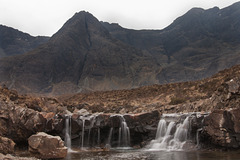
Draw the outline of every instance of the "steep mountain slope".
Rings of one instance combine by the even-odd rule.
[[[41,36],[34,37],[28,34],[6,26],[0,25],[0,58],[3,57],[9,56],[26,53],[27,52],[31,50],[48,41],[49,37],[45,37]]]
[[[114,37],[128,44],[140,49],[149,51],[158,61],[164,68],[158,77],[160,83],[164,83],[180,81],[194,80],[210,76],[218,71],[232,66],[232,65],[240,63],[240,56],[239,52],[240,46],[240,1],[226,8],[220,9],[216,7],[211,9],[205,10],[198,8],[194,8],[192,9],[182,16],[178,18],[168,27],[162,30],[132,30],[123,28],[117,24],[102,23]]]
[[[88,90],[105,90],[129,88],[149,84],[157,83],[156,76],[159,66],[148,52],[143,52],[112,38],[108,31],[104,28],[98,20],[89,13],[85,12],[78,12],[71,19],[67,21],[61,29],[44,45],[26,54],[18,56],[3,58],[0,61],[0,81],[11,88],[15,88],[23,92],[50,93],[60,94],[71,92],[78,92]]]

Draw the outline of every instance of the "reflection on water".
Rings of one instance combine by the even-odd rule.
[[[67,160],[117,160],[240,160],[240,151],[238,152],[213,152],[193,151],[189,152],[183,151],[153,151],[133,150],[111,150],[113,151],[105,152],[83,152],[69,153],[67,158],[64,159]]]

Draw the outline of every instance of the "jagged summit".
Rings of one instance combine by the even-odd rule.
[[[51,41],[54,41],[52,42],[57,43],[61,41],[65,41],[67,39],[71,41],[73,42],[71,43],[77,43],[80,45],[84,45],[85,48],[90,46],[92,42],[91,41],[92,36],[95,36],[108,37],[109,35],[108,31],[104,28],[98,20],[91,14],[89,12],[81,11],[82,12],[75,13],[75,15],[66,22],[61,29],[52,36]]]

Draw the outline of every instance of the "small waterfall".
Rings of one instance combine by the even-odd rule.
[[[130,132],[129,127],[128,127],[124,117],[122,116],[124,115],[116,115],[118,116],[122,119],[120,119],[121,123],[119,129],[119,134],[118,143],[118,147],[129,147],[130,143]]]
[[[177,150],[182,149],[183,145],[184,145],[188,138],[189,124],[189,116],[186,117],[183,122],[181,122],[177,124],[173,119],[172,115],[167,115],[170,116],[170,121],[167,121],[164,116],[162,117],[164,118],[159,121],[156,137],[156,139],[152,141],[151,142],[149,146],[150,150]]]
[[[90,125],[88,133],[88,138],[87,145],[90,146],[90,143],[91,131],[96,121],[96,115],[94,115],[90,117],[91,122]]]
[[[85,118],[84,117],[80,117],[80,118],[82,121],[82,127],[81,140],[81,149],[83,149],[84,143],[84,138],[85,124]]]
[[[156,135],[156,139],[160,139],[159,138],[164,136],[166,131],[166,127],[167,125],[165,120],[163,119],[161,119],[158,124],[157,132]]]
[[[92,115],[79,115],[79,117],[74,116],[74,118],[68,115],[66,116],[65,123],[65,144],[68,148],[70,151],[72,147],[73,148],[77,147],[83,150],[93,147],[99,147],[104,145],[103,142],[105,142],[105,146],[106,148],[117,147],[129,147],[130,145],[130,130],[128,126],[124,116],[122,115],[110,115],[109,118],[113,116],[113,120],[110,119],[110,121],[106,121],[103,116],[98,117],[98,116],[99,115],[96,114]],[[74,128],[73,133],[71,130],[71,124],[73,122],[74,126],[78,124],[80,128]],[[102,122],[110,124],[113,124],[107,127],[101,128]],[[71,143],[71,139],[74,139],[74,143]],[[78,142],[78,146],[76,146],[76,142]],[[78,140],[75,139],[77,138]]]
[[[199,147],[199,132],[203,131],[202,130],[202,128],[198,128],[200,129],[197,129],[196,135],[197,147],[198,149]]]
[[[128,127],[126,122],[124,122],[126,121],[122,122],[122,127],[121,125],[122,129],[122,142],[123,146],[126,146],[124,147],[131,145],[129,144],[130,142],[130,134],[129,127]]]
[[[118,140],[118,147],[120,147],[121,143],[121,135],[122,131],[120,130],[122,130],[120,126],[119,128],[119,132],[118,135],[119,133]]]
[[[67,115],[65,121],[65,139],[64,137],[66,147],[68,148],[68,152],[71,151],[71,115]]]
[[[111,142],[113,129],[111,126],[108,137],[106,144],[106,148],[111,148]]]

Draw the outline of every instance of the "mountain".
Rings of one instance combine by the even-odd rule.
[[[48,41],[49,37],[45,37],[41,36],[34,37],[26,33],[24,33],[20,31],[13,28],[1,25],[0,26],[0,58],[3,57],[9,56],[26,53],[27,52]]]
[[[2,58],[0,61],[0,81],[11,88],[15,88],[23,92],[46,93],[52,93],[57,94],[62,93],[87,91],[96,90],[105,90],[129,88],[140,86],[148,84],[158,83],[156,77],[156,73],[159,67],[154,58],[149,53],[136,49],[113,38],[108,31],[94,16],[87,12],[82,11],[76,14],[64,24],[62,28],[57,33],[53,35],[47,43],[32,51],[22,55],[12,57]]]
[[[40,93],[59,94],[91,91],[127,89],[154,84],[160,84],[172,82],[187,81],[195,80],[210,76],[221,70],[240,63],[240,1],[226,8],[220,9],[216,7],[211,9],[206,10],[199,8],[194,8],[175,20],[172,24],[162,30],[133,30],[123,28],[117,24],[111,24],[98,21],[92,14],[83,11],[76,14],[66,22],[60,30],[49,39],[46,43],[31,51],[17,56],[5,57],[0,59],[0,80],[1,84],[5,84],[10,88],[14,88],[21,92],[28,93]]]
[[[178,18],[170,25],[162,30],[138,30],[126,29],[117,24],[110,24],[105,22],[101,22],[109,31],[112,36],[136,48],[147,51],[153,55],[164,68],[158,76],[157,76],[160,83],[167,83],[172,82],[194,80],[208,77],[217,72],[223,69],[231,67],[232,65],[240,63],[240,14],[240,1],[230,6],[222,9],[216,7],[206,10],[199,8],[194,8],[192,9],[182,16]]]

